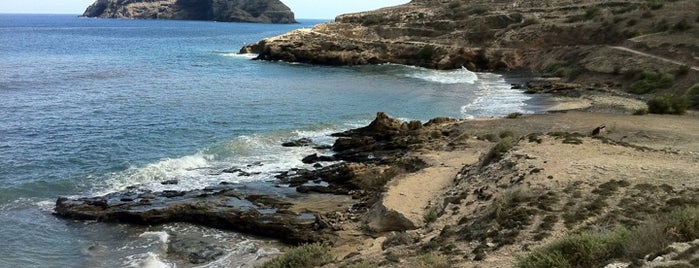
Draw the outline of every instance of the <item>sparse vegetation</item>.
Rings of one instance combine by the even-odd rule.
[[[662,8],[664,6],[663,3],[662,3],[658,1],[649,1],[647,4],[648,7],[653,10],[657,10]]]
[[[648,114],[648,109],[645,108],[641,108],[636,110],[633,112],[633,115],[644,115]]]
[[[432,206],[427,208],[423,216],[423,218],[424,222],[428,224],[434,222],[440,215],[442,210],[440,208]]]
[[[511,119],[515,119],[523,115],[524,114],[517,112],[513,112],[515,113],[511,113],[506,116],[506,118]]]
[[[435,254],[436,253],[427,253],[417,257],[417,262],[415,266],[415,267],[424,268],[445,268],[450,267],[448,260],[443,256]]]
[[[514,139],[511,137],[507,137],[499,141],[495,146],[494,145],[491,149],[484,157],[481,163],[481,166],[485,166],[493,162],[500,160],[508,151],[514,147],[515,143]]]
[[[692,27],[691,23],[688,22],[686,18],[685,20],[683,17],[683,19],[674,24],[671,29],[676,32],[682,32],[688,30]]]
[[[673,114],[680,115],[685,114],[687,109],[689,106],[689,100],[686,96],[682,96],[670,94],[663,95],[657,96],[647,102],[648,108],[648,112],[656,114]]]
[[[601,267],[607,264],[611,259],[621,259],[634,260],[662,249],[672,242],[682,242],[689,241],[699,238],[699,206],[681,208],[665,215],[660,215],[635,228],[629,228],[621,227],[612,232],[604,233],[585,232],[568,236],[536,250],[518,259],[515,265],[520,268],[557,267]]]
[[[312,244],[306,244],[290,249],[282,255],[271,260],[263,264],[261,268],[269,268],[314,267],[323,265],[331,262],[333,259],[329,249],[326,245],[319,243],[314,243]]]
[[[699,109],[699,83],[698,83],[689,88],[689,89],[687,93],[688,102],[688,106],[692,108],[693,109]]]
[[[629,87],[628,91],[635,94],[644,94],[652,92],[658,89],[663,89],[671,87],[674,83],[674,76],[670,74],[656,72],[652,71],[636,70],[630,70],[625,73],[624,76],[629,79],[633,81]]]
[[[681,65],[677,70],[675,73],[677,76],[684,76],[688,74],[691,69],[691,67],[687,65]]]
[[[543,72],[550,75],[561,77],[565,76],[565,72],[568,65],[568,63],[560,61],[554,61],[549,63],[544,67]]]
[[[360,262],[348,265],[347,268],[378,268],[379,266],[378,264],[368,261],[362,261]]]

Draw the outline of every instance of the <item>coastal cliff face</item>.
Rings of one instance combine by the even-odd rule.
[[[279,0],[173,0],[97,0],[85,10],[83,16],[88,17],[115,18],[158,19],[187,20],[209,20],[227,22],[285,23],[296,23],[293,12]]]
[[[502,0],[498,1],[475,0],[414,0],[407,4],[365,12],[341,15],[332,22],[266,39],[242,48],[241,53],[257,53],[260,59],[332,65],[351,65],[393,63],[419,66],[436,69],[449,69],[465,67],[471,70],[521,70],[550,73],[556,76],[575,79],[589,74],[615,77],[634,68],[650,68],[660,72],[674,72],[686,64],[693,73],[699,64],[698,44],[699,28],[697,21],[699,2],[689,0],[667,1],[577,1],[569,0],[545,1]],[[650,57],[641,53],[651,54],[659,57]]]

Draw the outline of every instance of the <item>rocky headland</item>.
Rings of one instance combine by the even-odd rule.
[[[205,20],[227,22],[283,23],[296,23],[293,12],[285,4],[278,0],[160,0],[156,1],[148,0],[132,0],[128,1],[108,0],[97,0],[88,7],[82,16],[87,17],[116,18],[151,19],[188,20]]]
[[[664,1],[634,0],[630,1],[575,1],[571,0],[539,1],[508,0],[502,1],[469,0],[414,0],[407,4],[359,13],[340,15],[332,22],[270,38],[243,47],[240,53],[258,53],[258,59],[333,65],[353,65],[391,63],[419,66],[436,69],[451,69],[464,67],[472,71],[516,71],[557,78],[564,82],[573,82],[588,87],[625,91],[644,94],[652,90],[646,88],[630,89],[631,85],[643,79],[643,72],[672,75],[674,81],[657,90],[681,93],[699,81],[699,26],[697,22],[699,2],[690,0]]]

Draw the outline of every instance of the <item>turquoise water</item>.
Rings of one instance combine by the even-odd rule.
[[[476,74],[466,70],[436,71],[407,66],[389,65],[357,67],[326,67],[250,60],[251,56],[235,54],[242,45],[297,28],[309,27],[322,21],[301,20],[301,24],[279,25],[205,22],[85,19],[67,15],[0,15],[0,242],[0,267],[131,267],[187,265],[169,258],[162,247],[168,233],[217,233],[213,242],[225,244],[231,255],[226,261],[208,266],[236,266],[250,260],[243,257],[274,252],[264,242],[232,233],[179,224],[145,227],[71,221],[55,218],[51,213],[56,197],[101,194],[133,185],[155,190],[200,188],[221,181],[238,182],[271,180],[273,172],[302,166],[301,157],[313,152],[307,148],[282,148],[280,143],[295,138],[310,137],[321,143],[332,144],[329,133],[367,124],[379,110],[403,119],[426,120],[440,115],[462,118],[505,115],[512,112],[537,113],[536,101],[518,91],[509,89],[508,81],[500,75],[483,73]],[[218,171],[231,167],[239,167],[260,174],[250,177],[240,177]],[[158,182],[177,178],[181,184],[165,186]]]

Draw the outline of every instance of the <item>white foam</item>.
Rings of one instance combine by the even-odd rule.
[[[125,263],[124,262],[125,267],[138,268],[173,268],[177,266],[169,264],[161,260],[156,254],[151,252],[146,252],[148,253],[133,255],[127,257]]]
[[[402,75],[406,77],[415,78],[430,82],[444,84],[474,84],[478,79],[476,73],[470,71],[465,68],[458,69],[452,70],[435,70],[417,67],[409,67],[410,70]]]
[[[229,52],[227,53],[219,53],[223,56],[237,58],[249,59],[253,59],[257,57],[258,55],[259,54],[251,53],[241,53]]]
[[[134,166],[125,171],[110,174],[106,181],[108,186],[103,189],[98,189],[96,194],[104,194],[125,189],[127,187],[136,185],[140,188],[154,191],[175,190],[189,190],[198,189],[217,184],[223,181],[237,183],[266,180],[272,180],[276,174],[294,168],[311,167],[301,162],[301,158],[319,151],[310,147],[284,147],[280,145],[284,142],[301,138],[309,138],[319,145],[332,145],[334,138],[328,135],[350,127],[345,125],[340,126],[326,125],[307,129],[301,129],[283,132],[264,134],[243,135],[225,143],[219,144],[191,155],[184,156],[177,158],[169,158],[142,166]],[[177,180],[177,184],[161,184],[162,181]],[[225,170],[239,170],[234,172],[222,172]]]
[[[513,89],[504,79],[501,75],[489,73],[478,73],[479,79],[475,86],[476,90],[474,91],[475,97],[472,101],[460,107],[460,112],[463,118],[471,119],[475,117],[487,115],[490,116],[502,116],[514,112],[526,113],[526,101],[530,99],[531,97],[522,93],[521,91]]]
[[[139,237],[157,237],[161,243],[165,244],[166,246],[170,236],[167,232],[163,231],[154,231],[156,232],[151,231],[147,231],[139,235]]]

